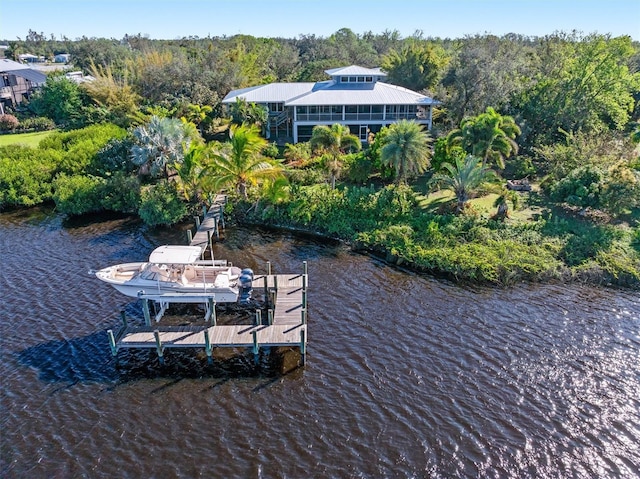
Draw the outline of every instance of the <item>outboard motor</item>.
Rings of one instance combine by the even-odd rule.
[[[252,283],[254,275],[253,271],[251,269],[247,268],[242,270],[240,275],[238,279],[239,287],[239,304],[246,304],[250,301],[252,290]]]

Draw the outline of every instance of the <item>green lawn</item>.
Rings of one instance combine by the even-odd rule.
[[[0,135],[0,146],[5,146],[9,145],[20,144],[31,147],[37,147],[40,141],[47,136],[51,134],[54,130],[49,131],[35,132],[28,133],[14,134],[10,134]]]

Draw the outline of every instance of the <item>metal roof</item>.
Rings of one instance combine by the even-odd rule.
[[[405,105],[409,104],[426,105],[439,103],[431,98],[401,87],[380,82],[372,84],[347,84],[330,82],[333,84],[325,88],[315,90],[286,102],[285,106],[340,105]]]
[[[350,75],[367,76],[380,76],[387,77],[386,73],[382,72],[380,68],[370,69],[362,67],[355,65],[350,66],[337,68],[326,70],[324,72],[333,77],[334,76]]]
[[[40,85],[45,83],[47,78],[45,74],[20,63],[6,59],[0,59],[0,72],[10,74],[24,78],[32,82],[32,83]]]
[[[237,98],[241,98],[250,103],[283,103],[290,99],[309,92],[314,88],[315,83],[272,83],[269,84],[246,88],[232,91],[228,93],[222,101],[222,103],[234,103]]]
[[[405,88],[381,82],[371,83],[337,83],[332,81],[313,83],[278,83],[232,91],[221,102],[227,104],[235,102],[237,98],[242,98],[251,103],[282,103],[286,106],[325,105],[400,105],[415,104],[419,105],[440,104],[436,100]]]

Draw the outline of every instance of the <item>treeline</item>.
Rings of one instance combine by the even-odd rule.
[[[531,147],[563,139],[563,132],[631,131],[640,115],[640,56],[638,45],[628,37],[558,33],[542,37],[476,35],[458,39],[426,38],[420,33],[404,38],[395,31],[357,35],[346,27],[327,37],[303,35],[290,39],[247,36],[154,40],[140,36],[126,36],[122,40],[89,38],[75,40],[59,39],[30,31],[25,40],[9,42],[8,56],[13,57],[27,52],[48,57],[60,52],[70,53],[74,67],[130,89],[135,98],[128,99],[138,107],[149,105],[178,110],[188,103],[213,106],[213,113],[220,113],[220,100],[232,89],[272,82],[311,81],[326,80],[325,69],[354,64],[369,67],[381,66],[388,72],[391,83],[427,93],[444,103],[435,122],[441,129],[455,128],[464,117],[480,114],[490,107],[514,117],[522,129],[521,146]],[[94,94],[90,99],[96,105],[109,107],[108,100]]]

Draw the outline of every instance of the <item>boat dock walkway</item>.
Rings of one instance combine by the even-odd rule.
[[[203,214],[203,218],[201,221],[199,216],[195,216],[196,231],[193,235],[191,229],[187,230],[187,238],[190,246],[200,246],[203,256],[208,247],[212,252],[212,239],[214,236],[219,239],[221,227],[224,231],[225,226],[224,217],[224,207],[227,202],[227,195],[217,194],[208,210],[204,209]]]

